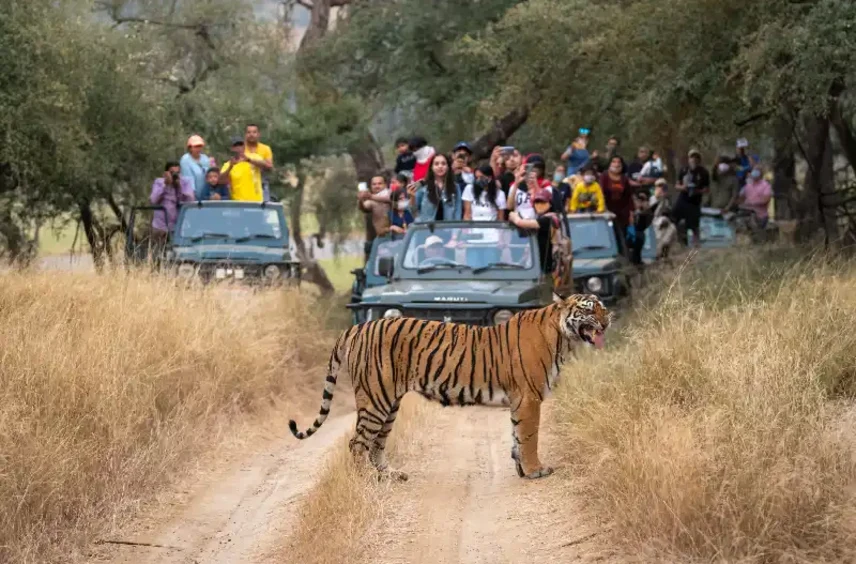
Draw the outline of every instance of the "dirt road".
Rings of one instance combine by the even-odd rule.
[[[511,442],[508,410],[476,407],[462,408],[439,408],[432,415],[433,432],[423,438],[424,446],[420,460],[408,465],[409,481],[400,487],[400,504],[390,521],[398,525],[389,530],[383,543],[386,547],[372,562],[394,564],[402,563],[471,564],[578,562],[607,561],[610,554],[598,550],[596,544],[600,530],[596,524],[584,523],[579,516],[564,468],[558,468],[555,476],[533,481],[518,478],[510,456]],[[542,441],[540,454],[543,464],[554,463],[548,438]]]
[[[172,516],[152,525],[149,518],[136,525],[138,531],[122,535],[120,541],[134,544],[102,544],[92,561],[120,564],[230,564],[259,562],[258,554],[281,538],[277,529],[293,526],[300,497],[314,485],[325,456],[340,437],[352,430],[355,420],[352,414],[327,421],[322,432],[311,440],[299,442],[289,435],[276,443],[274,450],[264,450],[206,477],[204,482],[196,484]]]
[[[418,430],[421,449],[418,459],[400,461],[410,475],[409,481],[395,486],[392,514],[385,517],[378,550],[369,561],[375,563],[487,564],[527,562],[611,562],[610,553],[598,550],[600,525],[582,521],[574,501],[572,482],[560,466],[555,476],[531,482],[517,478],[510,456],[509,416],[507,410],[484,408],[429,408],[433,431]],[[149,531],[123,540],[162,546],[112,546],[96,560],[117,563],[208,563],[269,562],[271,551],[298,522],[299,499],[314,485],[326,456],[354,426],[352,414],[329,419],[314,438],[301,442],[283,437],[276,452],[261,452],[230,467],[196,487],[173,516]],[[542,443],[542,460],[552,462],[549,436]]]

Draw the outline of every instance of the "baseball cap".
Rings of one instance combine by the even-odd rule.
[[[549,190],[545,189],[540,189],[533,195],[532,199],[533,203],[536,202],[543,202],[550,203],[552,200],[552,194]]]
[[[660,178],[655,181],[655,186],[667,186],[667,180],[663,178]]]
[[[701,152],[696,149],[690,149],[688,152],[688,157],[692,157],[695,156],[699,158],[701,158]]]
[[[193,135],[188,138],[186,145],[187,147],[200,146],[205,146],[205,143],[202,137],[198,135]]]
[[[239,136],[235,136],[230,138],[230,146],[242,145],[245,144],[244,138]]]
[[[590,128],[582,127],[580,129],[579,127],[578,133],[581,135],[589,135],[591,132]]]
[[[425,241],[425,247],[436,245],[442,245],[443,241],[440,237],[435,235],[430,235],[432,236],[427,237]]]
[[[470,146],[467,142],[462,141],[455,145],[453,149],[453,153],[461,149],[463,149],[472,154],[472,150]]]

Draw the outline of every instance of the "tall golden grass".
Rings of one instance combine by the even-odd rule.
[[[355,464],[347,447],[350,436],[341,440],[322,469],[319,481],[303,500],[299,512],[300,525],[285,541],[275,556],[282,562],[300,562],[306,564],[340,564],[344,562],[370,562],[373,551],[377,549],[384,527],[384,515],[393,501],[395,481],[378,481],[376,473]],[[415,394],[408,394],[403,399],[395,425],[387,443],[388,458],[392,468],[399,468],[397,461],[414,457],[419,449],[424,432],[429,428],[426,423],[432,409],[437,408]]]
[[[308,392],[312,409],[316,409],[318,372],[307,368],[324,364],[334,336],[324,329],[324,313],[297,292],[276,292],[252,297],[198,289],[182,289],[162,279],[123,275],[111,277],[56,273],[3,275],[0,281],[0,548],[0,561],[33,562],[53,559],[98,530],[98,525],[122,515],[130,501],[163,484],[170,474],[211,444],[219,422],[262,409],[284,397],[292,406]]]
[[[593,514],[611,521],[608,539],[632,553],[654,561],[835,562],[856,560],[856,430],[852,426],[856,388],[856,267],[851,264],[828,264],[818,259],[787,266],[787,261],[770,262],[758,254],[727,254],[681,272],[677,280],[664,283],[659,304],[628,316],[634,321],[616,350],[586,356],[570,368],[557,395],[553,424],[568,463],[587,479],[586,496]]]

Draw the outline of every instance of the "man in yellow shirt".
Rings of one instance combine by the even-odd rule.
[[[570,213],[583,212],[589,212],[604,213],[605,209],[605,201],[602,189],[596,180],[593,169],[588,165],[583,169],[582,180],[574,187],[569,206]]]
[[[230,185],[232,200],[263,202],[263,192],[260,174],[256,174],[257,165],[252,164],[245,152],[244,138],[236,137],[231,140],[230,148],[233,156],[221,169],[221,177]],[[253,159],[258,160],[256,155]]]
[[[273,157],[271,148],[267,145],[260,142],[260,131],[258,125],[254,124],[247,124],[245,131],[245,153],[253,166],[253,173],[256,175],[263,188],[263,197],[264,201],[269,201],[270,197],[268,174],[273,168]]]

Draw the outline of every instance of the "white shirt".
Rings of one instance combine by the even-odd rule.
[[[515,209],[522,220],[523,219],[535,219],[537,215],[532,204],[530,194],[518,188],[515,192]]]
[[[462,195],[462,201],[466,201],[471,203],[472,217],[472,221],[494,221],[498,219],[498,210],[507,210],[506,194],[498,187],[494,203],[495,207],[491,205],[488,199],[488,195],[487,190],[483,190],[480,195],[478,201],[475,200],[473,184],[468,184],[465,188]]]

